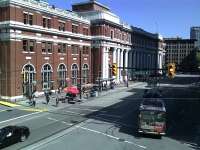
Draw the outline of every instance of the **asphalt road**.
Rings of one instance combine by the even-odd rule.
[[[163,95],[165,98],[167,113],[167,135],[160,139],[154,136],[141,136],[136,133],[138,107],[145,87],[139,86],[140,87],[131,88],[113,93],[96,99],[64,108],[53,112],[49,112],[32,114],[25,118],[11,121],[12,124],[25,125],[29,127],[31,131],[31,134],[27,141],[13,145],[4,149],[9,150],[15,150],[19,149],[28,150],[53,150],[57,149],[62,150],[81,150],[79,149],[90,150],[135,150],[145,149],[152,150],[191,150],[199,147],[198,142],[200,138],[198,132],[200,123],[198,117],[192,117],[194,112],[199,114],[198,109],[199,104],[197,99],[199,95],[196,88],[174,87],[161,87]],[[165,81],[163,83],[178,84],[183,84],[186,79],[188,84],[194,82],[195,78],[181,77],[181,79],[171,80],[169,82]],[[185,99],[181,102],[180,98]],[[187,100],[192,99],[192,102]]]

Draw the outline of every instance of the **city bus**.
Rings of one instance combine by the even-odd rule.
[[[165,135],[166,127],[166,110],[164,102],[160,99],[155,98],[153,99],[144,99],[140,105],[139,111],[138,124],[138,131],[139,133],[148,134],[160,135],[159,136]]]

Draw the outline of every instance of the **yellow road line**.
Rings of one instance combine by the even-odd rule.
[[[10,107],[16,107],[21,106],[10,102],[2,101],[0,101],[0,105],[4,105]]]
[[[49,109],[44,109],[30,108],[22,108],[24,109],[19,109],[21,110],[33,112],[47,112],[48,110]]]

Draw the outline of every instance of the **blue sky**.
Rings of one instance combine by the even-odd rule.
[[[117,14],[124,21],[134,26],[142,28],[150,32],[158,32],[165,37],[172,37],[179,36],[185,38],[189,38],[190,34],[190,26],[200,26],[200,0],[96,0],[99,2],[109,7],[113,13]],[[57,7],[65,9],[71,9],[71,4],[78,2],[82,2],[87,0],[48,0],[49,4],[53,4]]]

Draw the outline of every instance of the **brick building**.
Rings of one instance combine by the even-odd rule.
[[[145,66],[137,65],[138,68],[145,68],[150,63],[153,67],[153,62],[157,62],[155,66],[159,68],[162,66],[162,39],[159,40],[159,36],[149,33],[140,34],[123,21],[106,6],[94,0],[78,3],[72,5],[72,11],[63,10],[50,5],[46,2],[42,0],[1,0],[0,3],[0,94],[1,98],[14,100],[15,99],[22,98],[24,94],[31,94],[34,90],[41,92],[47,89],[56,89],[59,87],[65,87],[69,85],[73,85],[78,86],[81,82],[83,86],[89,84],[94,83],[109,84],[112,79],[117,83],[125,83],[128,79],[126,67],[134,67],[137,62],[137,57],[131,57],[133,52],[137,51],[143,57],[139,57],[138,62],[144,62]],[[147,44],[146,49],[140,49],[142,43],[139,44],[133,40],[138,38],[142,41],[153,42],[154,48]],[[119,68],[116,76],[113,76],[111,67],[114,62]],[[151,59],[147,61],[146,56],[150,55]],[[148,50],[149,54],[146,53]]]
[[[91,48],[90,21],[79,16],[72,12],[56,8],[43,1],[35,0],[1,0],[0,3],[0,73],[0,92],[3,99],[16,99],[22,97],[25,93],[36,90],[41,92],[45,89],[55,89],[61,86],[66,86],[69,84],[77,85],[79,82],[80,76],[80,70],[82,70],[82,80],[83,84],[91,83],[91,76],[89,76],[91,71]]]
[[[110,80],[114,79],[116,83],[121,83],[127,81],[127,76],[122,76],[122,68],[128,66],[128,51],[130,51],[132,46],[131,41],[131,31],[132,31],[130,26],[122,22],[118,16],[112,13],[110,9],[97,1],[92,0],[85,2],[77,3],[72,5],[72,10],[77,12],[81,16],[85,17],[91,21],[92,49],[92,67],[93,73],[92,77],[94,82],[101,80],[109,84]],[[112,63],[117,63],[117,67],[122,67],[118,69],[117,76],[112,76],[112,72],[111,69]]]

